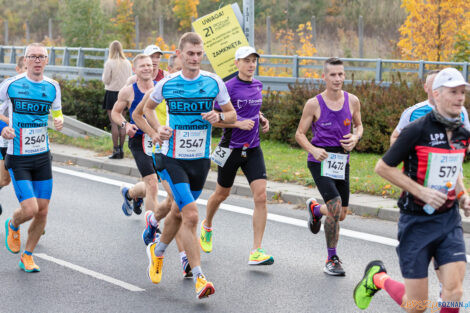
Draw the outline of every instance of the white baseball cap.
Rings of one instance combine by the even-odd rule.
[[[455,87],[465,85],[466,87],[470,87],[470,84],[466,82],[462,74],[457,69],[449,67],[442,70],[436,75],[433,83],[432,88],[434,90],[438,88],[443,86],[446,87]]]
[[[155,53],[160,53],[162,56],[163,54],[161,50],[158,46],[154,45],[148,45],[144,50],[143,54],[150,56],[154,54]]]
[[[236,52],[235,53],[235,58],[236,60],[245,58],[250,55],[253,54],[254,54],[259,58],[260,56],[253,47],[249,46],[243,46],[239,48],[238,48]]]

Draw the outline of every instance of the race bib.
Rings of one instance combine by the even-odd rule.
[[[216,147],[216,148],[212,154],[211,156],[211,160],[219,166],[221,167],[225,167],[224,166],[232,151],[233,150],[229,148],[221,147],[220,145]]]
[[[456,184],[457,179],[462,170],[463,154],[461,153],[428,153],[428,164],[425,177],[424,186],[438,190],[445,187],[449,183],[453,184],[451,185],[450,190],[454,189]]]
[[[174,158],[181,159],[189,159],[204,158],[205,156],[206,147],[207,129],[201,130],[175,130],[174,148]]]
[[[146,134],[144,134],[144,135],[142,138],[143,151],[149,156],[152,156],[153,149],[153,145],[152,138]]]
[[[40,127],[36,128],[20,128],[20,154],[36,154],[48,151],[48,142],[47,127]]]
[[[334,179],[341,180],[345,180],[345,171],[347,163],[348,158],[348,154],[344,154],[334,153],[328,152],[328,157],[321,162],[321,176],[329,177]]]

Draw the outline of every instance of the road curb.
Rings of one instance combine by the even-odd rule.
[[[133,177],[140,178],[140,174],[135,165],[131,166],[105,162],[91,158],[72,156],[60,153],[52,152],[54,161],[69,164],[73,164],[85,167],[99,169]],[[372,204],[367,204],[362,201],[360,202],[350,199],[349,208],[353,214],[365,217],[372,217],[384,220],[397,222],[399,218],[399,210],[395,207],[382,207]],[[317,191],[312,189],[312,194],[301,195],[270,187],[268,181],[267,194],[267,198],[273,200],[282,200],[289,203],[296,204],[303,204],[311,197],[315,197],[322,204],[321,198]],[[251,191],[248,184],[234,183],[231,193],[242,196],[251,196]],[[204,187],[208,189],[214,190],[216,185],[216,180],[208,178]],[[470,233],[470,220],[462,220],[463,229],[465,233]]]

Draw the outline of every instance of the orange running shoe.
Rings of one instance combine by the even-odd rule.
[[[20,251],[21,243],[19,226],[16,231],[11,228],[10,224],[11,218],[10,218],[5,221],[5,244],[7,249],[12,253],[16,254]]]
[[[20,268],[29,273],[34,272],[39,272],[40,270],[39,266],[35,264],[34,260],[32,255],[29,255],[25,253],[23,253],[20,260],[19,265]]]

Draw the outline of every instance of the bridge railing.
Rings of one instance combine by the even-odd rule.
[[[373,80],[377,83],[388,84],[393,81],[393,77],[398,73],[405,79],[410,80],[424,77],[429,70],[452,66],[460,70],[467,81],[469,77],[469,62],[445,62],[377,59],[341,58],[345,63],[345,68],[348,78],[358,82],[365,80],[369,81]],[[306,81],[317,83],[322,71],[324,61],[327,57],[309,57],[277,55],[261,55],[256,74],[265,83],[265,87],[274,90],[288,90],[288,84],[298,81]],[[48,47],[49,59],[49,64],[46,68],[47,75],[71,79],[81,78],[88,80],[101,78],[103,65],[110,51],[106,48],[59,47]],[[14,66],[18,57],[24,54],[25,46],[0,46],[0,77],[15,75]],[[124,50],[126,56],[130,59],[137,54],[142,52],[142,50],[131,49],[133,50]],[[211,70],[210,64],[205,57],[202,63],[203,69]],[[171,51],[163,51],[165,55],[173,54]],[[167,58],[162,58],[161,62],[167,62]]]

